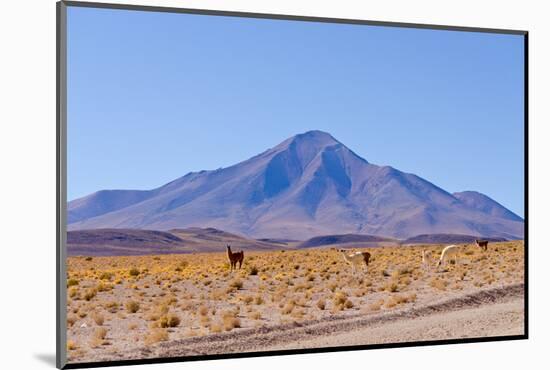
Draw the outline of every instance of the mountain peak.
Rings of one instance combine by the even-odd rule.
[[[338,140],[336,140],[333,136],[326,132],[318,130],[312,130],[302,133],[298,134],[288,139],[288,141],[296,143],[307,143],[308,145],[312,145],[316,146],[325,147],[330,145],[341,144]]]
[[[291,137],[265,152],[229,167],[213,171],[191,173],[160,188],[141,192],[131,191],[101,192],[89,197],[69,202],[69,229],[112,228],[139,228],[157,230],[194,227],[208,228],[212,227],[230,232],[262,238],[271,237],[301,240],[315,236],[338,234],[372,234],[404,238],[421,234],[461,234],[520,238],[524,235],[523,220],[489,198],[479,193],[469,192],[450,194],[416,175],[403,173],[397,169],[370,164],[328,133],[317,130],[312,130]]]
[[[293,137],[308,138],[319,138],[330,139],[334,141],[336,141],[333,136],[328,133],[324,131],[318,130],[311,130],[296,135]]]

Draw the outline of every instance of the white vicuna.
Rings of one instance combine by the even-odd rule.
[[[358,267],[364,264],[365,272],[368,272],[368,265],[370,257],[370,252],[351,252],[348,250],[342,249],[337,250],[341,253],[344,259],[352,268],[353,273],[357,272],[357,267]]]
[[[453,259],[456,264],[456,257],[460,249],[459,246],[455,245],[449,245],[442,250],[441,255],[437,264],[437,267],[440,267],[445,261],[445,265],[449,259]]]

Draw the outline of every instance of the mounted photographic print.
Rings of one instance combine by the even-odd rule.
[[[91,3],[60,2],[58,8],[58,366],[66,368],[331,351],[527,338],[527,227],[527,93],[527,32],[521,31],[450,27],[353,20]]]

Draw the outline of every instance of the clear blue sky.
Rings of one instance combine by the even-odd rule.
[[[71,200],[101,189],[152,189],[192,171],[230,166],[257,154],[295,134],[314,129],[326,131],[371,163],[392,166],[402,171],[415,173],[450,192],[476,190],[488,195],[523,217],[523,137],[523,36],[224,17],[68,7],[68,196]]]

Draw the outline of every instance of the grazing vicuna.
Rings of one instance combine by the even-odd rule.
[[[368,267],[370,256],[371,256],[369,252],[354,252],[350,253],[350,251],[343,249],[338,250],[342,255],[346,262],[351,265],[353,273],[357,272],[356,271],[356,267],[361,266],[363,263],[368,273]]]
[[[475,244],[479,247],[484,249],[484,251],[487,251],[489,241],[487,240],[481,240],[475,239]]]
[[[236,269],[236,264],[239,263],[239,269],[241,268],[244,258],[244,253],[243,251],[232,253],[230,245],[227,245],[227,251],[228,257],[230,264],[230,270]]]
[[[460,250],[458,245],[449,245],[442,250],[441,255],[437,264],[438,269],[442,264],[443,262],[447,263],[447,259],[448,260],[452,258],[455,262],[456,264],[456,256]]]

